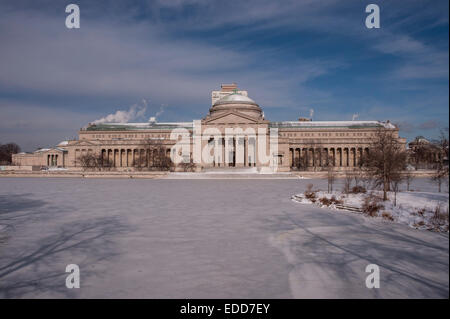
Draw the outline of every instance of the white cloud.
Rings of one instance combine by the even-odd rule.
[[[421,79],[444,78],[448,78],[448,62],[449,56],[448,51],[440,50],[430,45],[427,45],[420,41],[412,38],[410,36],[385,33],[385,35],[373,48],[387,54],[393,55],[401,58],[401,60],[391,74],[394,78],[409,79]]]
[[[105,21],[93,21],[84,19],[79,30],[67,30],[59,19],[53,16],[45,17],[35,13],[27,14],[14,12],[0,18],[0,38],[9,44],[2,47],[2,57],[0,61],[0,84],[6,89],[48,94],[55,94],[75,96],[103,96],[135,98],[152,95],[152,99],[180,107],[202,103],[206,108],[209,98],[209,91],[216,88],[223,82],[234,81],[246,88],[251,85],[255,90],[252,95],[262,92],[261,98],[266,99],[270,90],[273,101],[283,102],[291,90],[296,89],[307,81],[327,73],[331,69],[336,67],[337,63],[318,59],[308,60],[297,58],[289,67],[277,65],[277,56],[272,52],[267,52],[263,50],[241,51],[231,45],[223,46],[192,40],[169,39],[163,28],[147,23],[110,24]],[[261,67],[251,69],[256,61],[265,61]]]

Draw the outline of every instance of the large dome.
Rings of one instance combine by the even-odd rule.
[[[262,117],[262,111],[258,104],[255,101],[248,97],[237,93],[233,93],[228,95],[227,95],[214,103],[210,110],[210,115],[219,115],[220,113],[224,113],[233,110],[249,115],[253,117]]]

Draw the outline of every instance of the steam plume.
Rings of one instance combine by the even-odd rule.
[[[134,120],[144,115],[146,111],[147,107],[147,102],[143,99],[143,105],[136,104],[131,106],[128,110],[119,110],[112,114],[110,114],[100,119],[94,121],[93,124],[108,123],[126,123],[130,121]]]

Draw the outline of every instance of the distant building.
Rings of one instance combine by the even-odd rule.
[[[154,156],[152,149],[147,147],[149,141],[158,141],[169,155],[177,140],[169,138],[174,129],[184,129],[187,135],[189,154],[183,154],[187,161],[192,160],[193,156],[195,140],[208,132],[215,132],[210,139],[201,141],[201,146],[210,145],[215,157],[211,162],[201,162],[197,164],[197,169],[221,167],[255,167],[259,169],[270,168],[276,166],[278,171],[288,171],[293,169],[314,170],[321,170],[330,164],[343,170],[358,166],[364,153],[369,151],[371,139],[379,128],[392,131],[395,137],[405,146],[406,140],[398,136],[398,128],[389,122],[369,121],[314,121],[300,117],[298,121],[271,122],[265,119],[261,108],[255,101],[248,97],[247,91],[239,90],[236,84],[223,84],[220,91],[212,91],[212,105],[208,113],[202,120],[189,122],[158,122],[154,119],[146,123],[114,123],[90,124],[78,132],[78,140],[65,141],[53,148],[40,150],[30,154],[17,154],[12,157],[15,165],[59,166],[78,170],[81,165],[79,159],[83,154],[97,154],[111,163],[117,170],[147,167],[151,167]],[[262,161],[259,157],[257,139],[264,133],[266,144],[262,146],[270,160]],[[227,128],[239,128],[244,131],[231,136],[225,134]],[[268,144],[276,138],[277,147],[274,151]],[[258,132],[256,136],[245,134],[246,131]],[[195,132],[196,125],[201,127],[201,132]],[[270,135],[269,131],[276,132],[276,137]]]
[[[428,169],[435,169],[439,163],[443,163],[444,165],[448,165],[448,160],[447,153],[443,152],[440,146],[422,136],[417,136],[414,140],[408,143],[408,153],[409,161],[415,168]]]

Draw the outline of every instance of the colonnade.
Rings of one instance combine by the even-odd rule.
[[[58,154],[48,154],[47,157],[47,166],[57,166],[58,164]]]
[[[330,165],[337,167],[355,167],[361,165],[361,159],[370,152],[368,147],[337,147],[327,148],[305,147],[290,147],[290,167],[326,167]]]
[[[167,156],[170,156],[170,149],[157,149],[125,148],[127,149],[119,148],[102,148],[101,151],[101,157],[105,164],[109,162],[111,166],[116,167],[146,167],[151,166],[161,159],[161,154],[157,154],[157,152],[165,152]],[[92,149],[77,149],[75,152],[75,166],[79,166],[78,159],[80,155],[90,154],[94,153]]]
[[[212,138],[208,141],[209,147],[212,153],[212,161],[211,166],[216,167],[251,167],[256,166],[256,157],[257,151],[256,138],[247,136],[235,136],[233,137],[218,137]]]
[[[135,166],[145,167],[152,166],[157,160],[161,158],[161,154],[157,154],[157,152],[166,152],[166,156],[170,156],[170,149],[163,150],[159,149],[141,149],[137,148],[129,149],[124,149],[121,148],[117,149],[101,149],[102,158],[106,161],[107,160],[114,167],[137,167]]]

